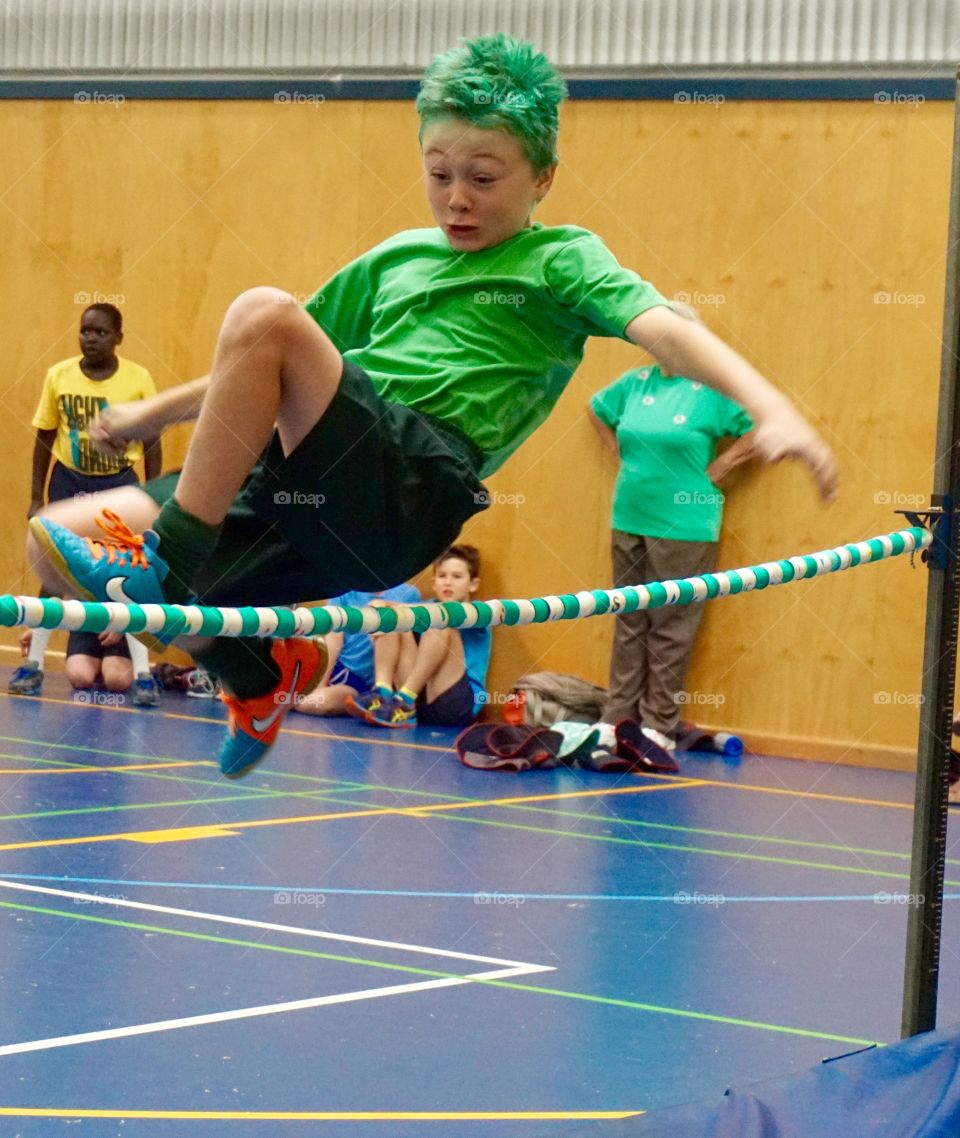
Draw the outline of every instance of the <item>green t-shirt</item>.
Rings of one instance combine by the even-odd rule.
[[[468,254],[452,250],[440,228],[405,231],[383,242],[341,270],[308,301],[306,308],[345,357],[364,369],[382,397],[432,415],[456,426],[484,452],[483,476],[491,474],[544,421],[581,360],[585,339],[591,335],[623,337],[630,321],[649,308],[667,303],[651,285],[620,265],[598,236],[578,227],[532,225],[498,246]]]
[[[706,475],[706,468],[715,456],[718,441],[724,437],[739,437],[753,428],[752,420],[741,407],[712,389],[683,377],[665,377],[657,366],[632,369],[592,398],[591,407],[600,420],[616,432],[620,455],[620,468],[614,490],[612,528],[631,534],[690,541],[716,541],[719,536],[724,496]]]

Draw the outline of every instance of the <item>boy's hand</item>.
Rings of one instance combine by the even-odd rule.
[[[32,643],[32,629],[25,629],[19,638],[18,643],[19,650],[22,658],[27,659],[29,654]]]
[[[135,403],[118,404],[105,408],[97,417],[89,429],[90,440],[97,449],[106,454],[116,457],[123,456],[131,442],[141,440],[151,435],[145,422],[144,408],[146,401]]]
[[[752,449],[754,454],[766,463],[777,463],[786,458],[798,458],[808,466],[812,473],[822,497],[831,502],[836,496],[838,473],[836,460],[830,448],[808,422],[790,404],[784,404],[777,412],[758,423],[753,434]]]

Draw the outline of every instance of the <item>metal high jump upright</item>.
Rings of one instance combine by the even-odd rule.
[[[932,510],[935,540],[925,555],[929,570],[923,666],[910,888],[901,1029],[903,1038],[935,1029],[936,1021],[947,830],[949,767],[957,656],[958,618],[960,614],[960,563],[957,540],[958,504],[960,500],[960,74],[956,90],[943,325]]]

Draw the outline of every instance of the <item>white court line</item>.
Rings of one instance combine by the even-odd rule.
[[[81,901],[186,917],[311,937],[392,949],[509,967],[519,967],[536,971],[554,970],[552,966],[531,965],[526,963],[398,942],[333,933],[300,927],[270,923],[210,913],[163,906],[94,894],[68,891],[0,879],[0,887]],[[322,895],[322,889],[317,889],[315,894]]]
[[[498,969],[459,977],[448,977],[267,1005],[44,1039],[0,1046],[0,1056],[62,1047],[301,1010],[311,1008],[468,984],[476,980],[504,979],[554,970],[552,966],[536,965],[395,942],[372,939],[175,908],[0,880],[0,887],[80,901],[175,915],[325,939],[341,941],[505,966]]]
[[[498,970],[464,976],[345,993],[294,1001],[169,1020],[0,1046],[0,1056],[9,1055],[107,1040],[300,1010],[322,1006],[366,1000],[437,988],[461,985],[477,980],[505,979],[534,971],[551,970],[534,966]]]

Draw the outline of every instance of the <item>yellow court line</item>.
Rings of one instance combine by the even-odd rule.
[[[531,1112],[509,1111],[468,1112],[411,1111],[399,1112],[377,1111],[353,1112],[182,1111],[114,1110],[43,1108],[24,1108],[0,1107],[0,1116],[19,1117],[178,1120],[337,1121],[504,1121],[615,1120],[641,1116],[645,1111],[543,1111]]]
[[[478,799],[465,802],[446,803],[416,807],[394,808],[395,812],[415,815],[427,812],[472,808],[479,805],[490,806],[497,806],[544,801],[555,801],[564,799],[602,796],[606,797],[624,794],[632,794],[677,789],[698,784],[697,780],[674,779],[669,782],[640,786],[548,794],[523,796],[495,799]]]
[[[662,787],[658,785],[571,792],[553,795],[522,796],[508,799],[477,799],[455,803],[428,804],[421,807],[383,807],[309,815],[220,823],[207,827],[125,832],[4,844],[0,845],[0,852],[111,841],[132,841],[150,844],[207,837],[226,836],[235,831],[271,826],[374,817],[419,815],[442,811],[482,808],[486,806],[547,800],[592,797],[603,795],[636,794]],[[661,784],[665,788],[680,786],[677,782]]]
[[[746,790],[778,795],[788,795],[799,798],[808,798],[852,804],[876,806],[910,810],[914,810],[914,804],[855,797],[808,791],[792,790],[788,788],[776,788],[706,779],[700,779],[698,785],[718,787],[725,789]]]
[[[452,753],[452,746],[395,740],[375,735],[352,736],[328,732],[310,731],[289,727],[288,720],[283,729],[284,734],[290,734],[309,738],[362,743],[379,746],[398,747],[442,753]],[[0,691],[0,696],[20,700],[29,699],[33,702],[54,704],[87,709],[117,711],[132,714],[141,714],[147,709],[108,704],[99,704],[47,696],[23,697]],[[153,708],[148,710],[151,719],[163,718],[226,726],[226,719],[196,715],[190,715]]]

